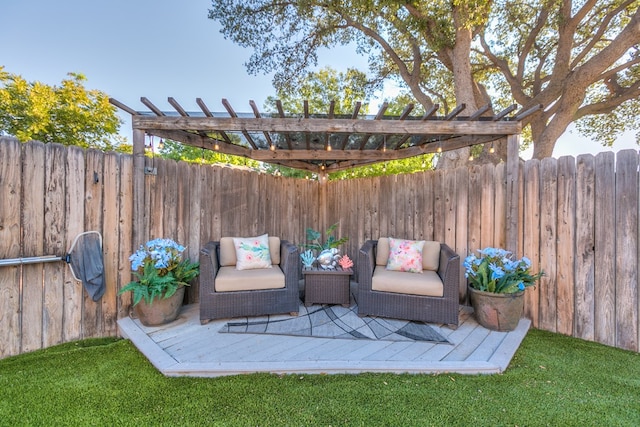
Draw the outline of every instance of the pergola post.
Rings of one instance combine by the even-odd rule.
[[[135,249],[146,240],[145,225],[145,146],[144,142],[145,138],[145,134],[144,130],[133,128],[133,217],[132,219],[133,223],[132,244]]]
[[[518,255],[518,243],[519,213],[518,211],[520,194],[519,189],[519,168],[520,164],[519,151],[520,134],[507,135],[506,184],[506,209],[505,216],[506,238],[506,249]]]
[[[327,193],[328,173],[325,171],[323,171],[318,174],[318,198],[319,202],[318,205],[319,211],[318,213],[319,217],[319,221],[321,229],[325,229],[329,226],[328,222],[327,201]]]

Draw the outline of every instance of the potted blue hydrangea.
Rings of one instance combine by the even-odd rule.
[[[199,263],[191,261],[182,255],[186,248],[172,240],[159,238],[148,241],[130,256],[131,267],[136,280],[130,282],[120,290],[119,294],[130,291],[133,296],[133,305],[139,318],[143,324],[149,325],[166,323],[175,319],[179,312],[184,294],[184,287],[189,286],[191,281],[199,275]]]
[[[478,322],[483,326],[493,330],[507,331],[515,329],[522,315],[524,299],[524,292],[527,287],[535,285],[538,279],[543,276],[543,272],[531,273],[531,262],[526,256],[519,259],[515,258],[511,252],[500,248],[488,247],[479,251],[479,256],[472,254],[466,257],[463,264],[468,284],[470,302],[474,309]]]

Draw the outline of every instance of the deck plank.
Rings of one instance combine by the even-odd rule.
[[[443,325],[431,325],[452,343],[443,343],[379,341],[301,337],[274,335],[219,333],[228,319],[215,320],[204,325],[200,325],[198,303],[184,306],[177,321],[158,327],[145,327],[137,319],[123,318],[118,321],[120,334],[131,341],[160,372],[167,376],[184,376],[211,377],[259,372],[267,372],[283,374],[327,374],[373,372],[412,373],[442,373],[487,374],[504,372],[532,323],[527,319],[522,319],[515,331],[505,333],[488,331],[477,324],[470,308],[461,306],[459,325],[456,329]]]

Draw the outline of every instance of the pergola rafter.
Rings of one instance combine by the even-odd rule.
[[[111,103],[132,115],[132,129],[142,131],[146,134],[173,140],[191,146],[319,173],[342,170],[373,163],[407,158],[424,154],[448,151],[479,144],[485,144],[521,133],[522,127],[521,120],[540,107],[522,113],[515,117],[507,116],[518,108],[514,105],[492,116],[487,116],[491,106],[485,106],[465,117],[461,115],[466,108],[462,103],[445,116],[436,116],[437,105],[422,116],[411,116],[414,105],[408,104],[399,116],[384,115],[388,106],[384,103],[374,117],[359,115],[361,103],[357,103],[351,115],[335,115],[333,103],[326,114],[313,114],[309,112],[308,102],[304,102],[304,112],[286,115],[280,102],[276,102],[278,112],[273,114],[261,113],[254,101],[250,102],[252,113],[239,115],[225,98],[221,101],[227,113],[212,113],[200,97],[196,101],[202,112],[188,112],[173,98],[167,99],[176,112],[162,111],[144,97],[140,100],[151,112],[137,111],[113,99]]]

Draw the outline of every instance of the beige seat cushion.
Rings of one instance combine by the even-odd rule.
[[[234,244],[233,237],[222,237],[220,240],[220,266],[235,266],[237,262],[236,251]],[[272,265],[280,265],[280,237],[269,236],[269,249]]]
[[[229,266],[221,267],[215,279],[215,291],[219,292],[272,289],[285,288],[285,276],[281,269],[277,267],[266,269],[236,270],[235,266]]]
[[[372,289],[376,291],[389,292],[405,294],[439,297],[443,297],[443,284],[439,276],[435,271],[427,270],[423,270],[423,274],[418,274],[407,272],[391,271],[387,270],[381,266],[375,268],[372,280]]]
[[[422,252],[423,269],[426,270],[437,271],[439,266],[440,250],[440,243],[436,241],[425,241]],[[382,266],[386,267],[390,252],[389,238],[383,237],[378,240],[376,255],[376,265]]]

